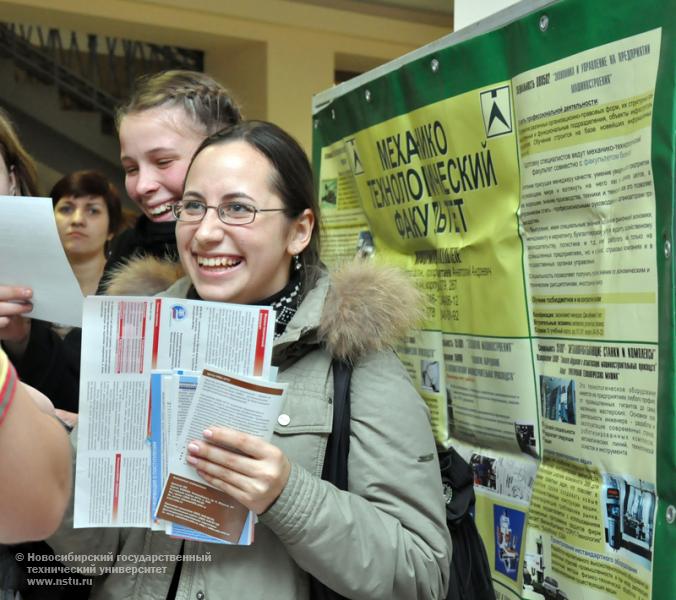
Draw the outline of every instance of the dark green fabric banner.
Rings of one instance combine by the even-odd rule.
[[[674,224],[676,0],[565,0],[522,2],[497,16],[315,97],[313,157],[325,231],[323,259],[332,266],[357,256],[393,263],[408,271],[429,300],[424,323],[396,348],[429,408],[438,444],[453,445],[473,466],[477,499],[476,521],[491,560],[495,587],[502,598],[676,599],[676,403],[674,391]]]

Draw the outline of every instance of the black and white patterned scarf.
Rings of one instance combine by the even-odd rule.
[[[302,282],[302,271],[292,267],[289,281],[283,289],[275,294],[260,301],[249,303],[253,305],[265,306],[269,305],[274,308],[276,314],[274,339],[282,335],[291,320],[295,314],[302,300],[304,293]],[[193,299],[202,300],[195,288],[192,284],[187,293],[187,299]]]

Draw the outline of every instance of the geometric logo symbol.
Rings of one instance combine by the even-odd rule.
[[[511,101],[510,90],[509,86],[505,86],[497,88],[480,93],[480,99],[484,125],[487,137],[494,137],[512,132]]]
[[[362,174],[364,173],[364,169],[356,147],[356,142],[354,138],[345,141],[346,150],[351,169],[354,175]]]

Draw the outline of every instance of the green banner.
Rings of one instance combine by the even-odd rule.
[[[313,156],[325,230],[323,258],[332,267],[359,255],[407,269],[428,298],[425,323],[398,346],[399,354],[430,409],[437,442],[453,445],[473,466],[477,499],[476,521],[487,549],[499,598],[676,599],[676,421],[674,393],[674,145],[676,0],[563,0],[559,2],[526,1],[470,29],[459,32],[315,98]]]

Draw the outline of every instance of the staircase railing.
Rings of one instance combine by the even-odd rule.
[[[81,36],[71,31],[68,40],[64,45],[61,29],[27,26],[0,22],[0,53],[12,58],[16,66],[44,82],[55,84],[62,94],[80,106],[98,111],[111,122],[118,102],[129,94],[137,77],[143,74],[178,68],[203,71],[203,53],[199,51],[92,34],[86,35],[87,45],[86,50],[80,47]]]

